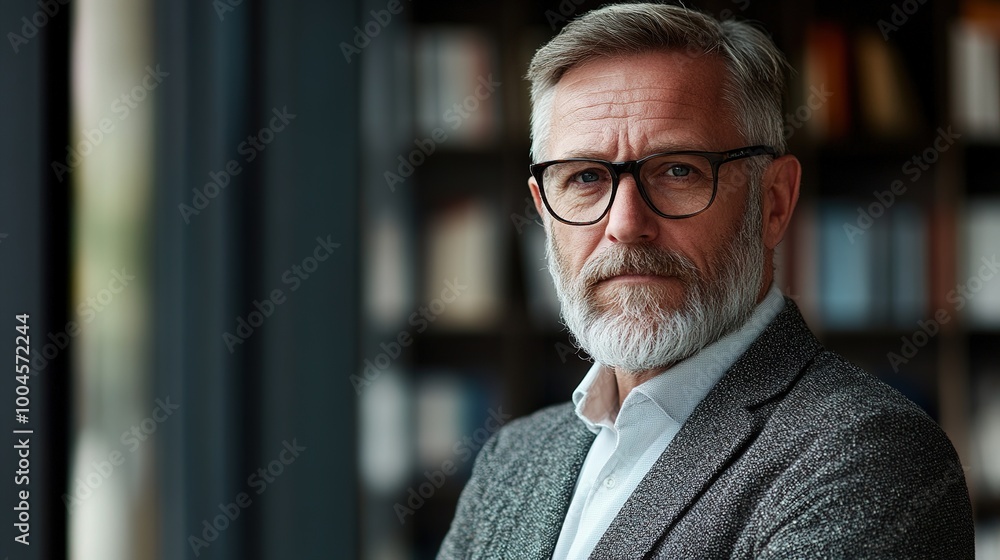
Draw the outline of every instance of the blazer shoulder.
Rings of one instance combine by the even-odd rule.
[[[834,352],[824,350],[812,360],[788,394],[777,407],[770,421],[771,433],[795,433],[801,437],[795,447],[804,446],[825,455],[829,450],[840,450],[839,458],[843,458],[843,453],[862,449],[879,450],[875,462],[896,462],[917,461],[929,470],[962,470],[960,461],[952,443],[941,427],[926,411],[888,384]]]
[[[586,429],[576,416],[574,406],[571,401],[546,407],[528,415],[520,417],[511,421],[502,427],[496,435],[497,440],[496,445],[498,453],[510,448],[519,448],[532,447],[549,443],[549,439],[558,438],[559,433],[578,426],[582,429]]]
[[[809,413],[844,423],[875,416],[882,417],[897,417],[914,423],[916,428],[940,430],[932,418],[920,407],[901,393],[871,373],[854,364],[835,352],[825,349],[818,353],[804,370],[800,380],[793,388],[786,402]]]
[[[821,542],[833,556],[879,558],[932,557],[944,557],[941,553],[951,551],[948,557],[972,558],[972,515],[963,468],[954,447],[942,429],[923,409],[881,380],[833,352],[825,350],[815,356],[771,416],[757,444],[776,474],[757,507],[755,557],[766,558],[806,557],[814,555],[813,543]]]

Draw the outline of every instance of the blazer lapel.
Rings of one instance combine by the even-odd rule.
[[[822,348],[805,324],[795,304],[786,298],[786,306],[695,409],[678,433],[629,498],[595,548],[593,557],[644,557],[686,510],[761,429],[772,407],[763,405],[780,398],[805,366]]]
[[[493,541],[490,546],[498,558],[547,559],[552,557],[575,487],[580,470],[595,436],[577,417],[573,406],[567,406],[559,419],[548,429],[539,434],[535,445],[522,456],[514,459],[505,470],[517,478],[510,485],[529,485],[526,491],[514,493],[519,500],[503,508],[505,512],[493,526]]]
[[[539,526],[539,558],[552,558],[575,488],[582,465],[596,436],[586,428],[574,414],[571,420],[574,424],[566,440],[566,448],[570,453],[560,454],[559,460],[550,471],[542,475],[546,480],[549,491],[542,496],[543,500],[527,506],[541,509],[542,522]]]

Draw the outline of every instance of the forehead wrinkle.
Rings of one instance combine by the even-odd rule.
[[[681,114],[666,116],[650,115],[640,107],[639,110],[633,110],[631,106],[641,102],[633,103],[601,103],[573,108],[567,111],[559,111],[554,120],[558,122],[570,120],[570,124],[580,121],[602,121],[610,119],[627,120],[627,124],[632,124],[640,120],[652,122],[664,120],[669,121],[689,121],[693,118],[687,114]],[[700,109],[702,105],[695,103],[685,103],[674,102],[670,104],[680,107]]]
[[[608,82],[608,87],[616,91],[637,92],[645,90],[668,89],[679,89],[685,86],[702,87],[710,86],[711,78],[679,79],[678,75],[685,73],[687,64],[679,64],[680,70],[662,68],[650,73],[645,73],[632,79],[619,73],[617,68],[612,68],[605,72],[590,76],[582,77],[572,69],[565,74],[559,81],[557,87],[564,85],[571,88],[580,84],[593,84],[597,82]],[[639,83],[640,81],[654,79],[656,83]],[[690,89],[684,91],[690,94]]]
[[[676,116],[662,117],[652,117],[630,116],[624,118],[610,115],[605,117],[589,118],[582,120],[575,120],[565,123],[564,127],[567,133],[577,136],[590,133],[594,127],[599,127],[608,134],[612,134],[619,130],[626,132],[630,131],[633,135],[637,133],[646,136],[657,131],[636,130],[636,125],[659,125],[656,129],[666,132],[677,130],[681,126],[692,121],[689,117]]]
[[[688,96],[701,100],[708,99],[702,90],[685,87],[692,84],[680,83],[675,86],[671,85],[661,85],[644,87],[631,85],[601,89],[579,91],[574,93],[567,92],[565,88],[559,87],[556,94],[556,106],[559,107],[578,102],[583,107],[606,104],[619,104],[624,105],[647,102],[654,103],[662,103],[666,98],[673,102]]]
[[[609,127],[603,127],[596,130],[585,130],[569,135],[553,147],[552,159],[562,159],[572,157],[581,157],[617,161],[641,158],[654,153],[691,150],[702,151],[712,151],[725,148],[703,131],[693,130],[686,131],[681,137],[675,136],[673,130],[665,129],[652,133],[631,134],[626,130],[614,130]]]
[[[558,101],[553,121],[571,126],[578,121],[587,121],[596,122],[611,119],[627,120],[622,124],[630,125],[640,121],[674,120],[685,121],[691,120],[691,115],[706,109],[711,112],[718,112],[714,104],[704,96],[693,100],[671,99],[667,101],[660,99],[627,99],[613,99],[601,98],[600,94],[587,93],[589,94],[575,96],[579,98],[592,98],[589,103],[572,103],[571,98],[562,102]],[[661,116],[657,110],[666,105],[682,110],[671,116]],[[693,111],[687,111],[683,109],[693,109]]]
[[[621,118],[640,118],[653,120],[664,117],[649,115],[648,106],[649,101],[636,101],[632,102],[605,102],[592,104],[559,111],[558,117],[562,119],[583,113],[581,118],[592,119]],[[679,107],[701,107],[697,104],[670,103]]]

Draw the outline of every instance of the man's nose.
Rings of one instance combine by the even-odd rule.
[[[631,172],[620,175],[618,189],[608,215],[605,234],[609,240],[616,242],[631,243],[652,241],[656,237],[661,217],[656,214],[643,198],[635,179]]]

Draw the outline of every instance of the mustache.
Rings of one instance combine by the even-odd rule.
[[[645,243],[632,245],[617,244],[609,247],[600,253],[583,267],[578,277],[578,283],[587,290],[600,282],[619,275],[650,275],[670,277],[677,277],[686,283],[697,282],[700,278],[699,270],[685,255],[650,244]]]

